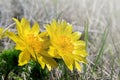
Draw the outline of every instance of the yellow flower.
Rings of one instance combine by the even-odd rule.
[[[34,23],[34,24],[31,28],[30,25],[29,21],[24,18],[23,17],[20,23],[17,19],[14,18],[13,20],[16,22],[17,32],[17,34],[13,33],[9,33],[9,37],[16,43],[16,47],[14,47],[18,50],[21,50],[21,52],[19,56],[19,60],[18,62],[19,64],[17,65],[22,66],[26,64],[32,59],[38,61],[43,69],[44,69],[45,65],[50,69],[51,69],[51,66],[56,67],[57,65],[57,64],[54,59],[52,59],[50,55],[49,56],[47,49],[48,51],[49,45],[49,40],[46,32],[40,32],[40,28],[38,24],[39,23]]]
[[[52,56],[56,58],[60,59],[62,58],[69,69],[72,71],[74,66],[78,69],[76,70],[81,70],[80,62],[85,63],[87,63],[86,57],[87,55],[87,53],[85,49],[85,42],[81,40],[79,40],[81,36],[82,35],[78,32],[74,32],[72,31],[72,27],[69,23],[68,25],[65,21],[60,22],[56,22],[54,19],[53,21],[50,25],[46,25],[46,29],[48,33],[48,34],[50,37],[50,41],[51,45],[48,53]]]

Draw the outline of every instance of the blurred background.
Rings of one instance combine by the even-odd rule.
[[[80,31],[80,32],[84,33],[86,24],[88,27],[88,44],[87,48],[89,56],[87,57],[88,61],[87,68],[85,75],[87,79],[96,80],[120,80],[120,32],[120,26],[119,28],[120,22],[120,0],[0,0],[0,26],[8,27],[9,25],[13,24],[12,18],[14,17],[20,19],[23,17],[27,18],[31,23],[37,21],[41,26],[44,31],[44,25],[54,19],[61,20],[65,20],[69,23],[73,25],[73,29],[76,31]],[[5,47],[0,46],[1,49],[5,48],[6,49],[8,48],[9,42],[10,41],[4,40],[4,43],[0,43]],[[92,75],[92,68],[95,64],[96,66],[96,73]]]

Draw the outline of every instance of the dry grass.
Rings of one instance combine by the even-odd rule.
[[[12,20],[13,17],[16,17],[20,19],[23,17],[25,17],[31,21],[31,22],[38,21],[42,28],[44,25],[44,23],[49,23],[53,18],[61,20],[63,19],[65,20],[73,25],[74,30],[84,32],[84,27],[86,21],[88,24],[88,34],[89,32],[88,39],[88,50],[89,54],[88,59],[87,71],[85,75],[86,78],[84,79],[88,79],[88,78],[92,80],[96,79],[99,80],[119,80],[120,78],[120,52],[120,36],[119,38],[120,30],[119,26],[120,24],[120,8],[119,3],[120,5],[120,0],[0,0],[0,26],[4,26],[6,27],[11,24],[13,23]],[[94,65],[95,65],[96,65],[97,70],[94,71],[94,73],[92,73],[92,69]],[[108,31],[108,35],[105,36],[106,32],[107,29]],[[96,60],[97,59],[98,59],[98,63],[96,64],[95,64]],[[97,56],[100,55],[100,57]],[[104,33],[105,31],[105,35]]]

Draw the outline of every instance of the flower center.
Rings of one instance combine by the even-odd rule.
[[[33,34],[28,34],[26,40],[27,43],[30,49],[31,47],[36,53],[40,52],[42,48],[42,44],[43,40],[38,36]]]
[[[72,52],[74,49],[74,47],[71,41],[71,39],[66,36],[61,36],[58,42],[58,45],[60,45],[61,50],[66,53],[67,52],[68,53],[72,53]]]

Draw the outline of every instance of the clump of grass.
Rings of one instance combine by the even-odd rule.
[[[18,61],[17,63],[18,59],[19,51],[11,49],[9,50],[2,51],[2,53],[0,53],[0,72],[1,76],[0,74],[1,80],[3,76],[4,78],[4,80],[7,80],[10,72],[13,71],[14,72],[18,67]]]

